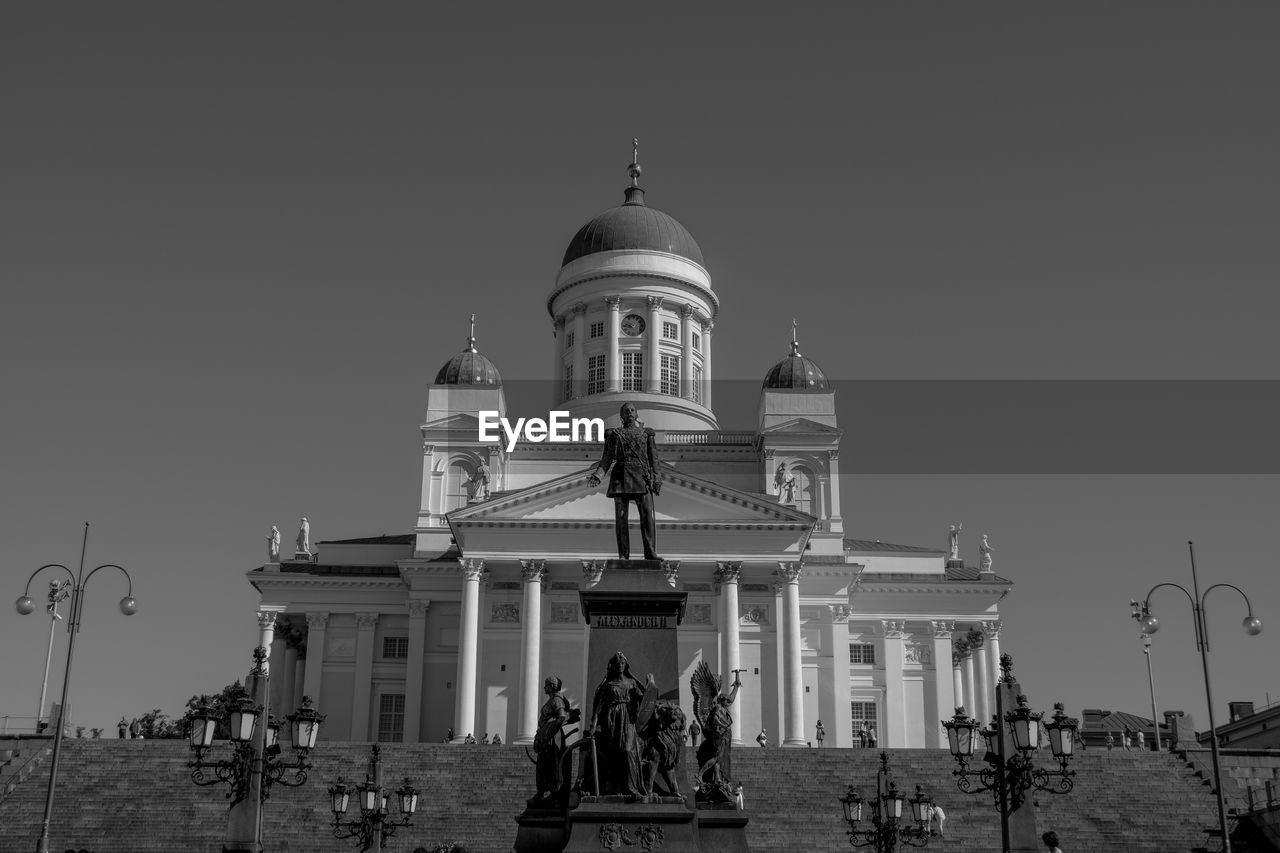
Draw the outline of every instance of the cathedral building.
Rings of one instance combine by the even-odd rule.
[[[846,535],[840,492],[840,439],[833,385],[795,339],[777,364],[762,363],[757,422],[721,427],[713,408],[714,332],[720,301],[696,239],[674,218],[648,205],[633,162],[623,202],[586,222],[571,239],[545,301],[553,327],[554,410],[616,427],[621,404],[635,402],[643,424],[655,431],[663,483],[655,504],[658,549],[669,585],[688,594],[678,636],[681,705],[691,709],[690,674],[703,659],[728,681],[736,669],[743,683],[733,710],[735,743],[752,743],[762,729],[773,745],[806,746],[822,720],[826,746],[855,746],[861,730],[873,730],[881,747],[940,747],[946,743],[941,723],[961,704],[982,721],[990,718],[999,651],[998,603],[1012,587],[989,566],[967,567],[951,549],[896,545]],[[327,717],[323,736],[337,740],[430,741],[499,735],[505,743],[531,743],[546,675],[559,676],[570,699],[585,704],[602,674],[587,672],[586,629],[578,592],[594,586],[616,553],[613,500],[589,480],[602,451],[600,436],[585,431],[553,443],[529,429],[517,441],[482,439],[482,419],[508,416],[500,371],[475,346],[474,326],[465,348],[448,359],[423,393],[421,497],[411,534],[318,542],[246,573],[278,627],[271,652],[272,705],[279,716],[308,695]],[[630,537],[638,552],[640,535],[633,510]]]

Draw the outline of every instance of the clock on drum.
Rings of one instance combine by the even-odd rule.
[[[626,335],[630,337],[637,337],[642,335],[646,328],[646,323],[643,317],[637,314],[629,314],[621,320],[620,327],[621,331]]]

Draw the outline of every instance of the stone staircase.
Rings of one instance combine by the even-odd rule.
[[[0,803],[31,775],[51,753],[51,739],[15,738],[0,739]]]
[[[176,851],[220,851],[225,829],[227,786],[199,788],[190,783],[185,741],[68,740],[63,744],[50,850],[86,849],[96,853],[172,853]],[[1177,755],[1091,750],[1076,756],[1076,790],[1066,796],[1038,795],[1040,830],[1055,829],[1070,853],[1173,853],[1221,847],[1205,833],[1217,826],[1212,790]],[[414,828],[402,831],[385,846],[387,853],[410,853],[415,847],[463,841],[472,853],[508,853],[515,837],[515,818],[530,792],[533,769],[520,746],[384,745],[385,780],[394,787],[407,775],[424,793]],[[750,843],[755,851],[850,851],[838,800],[851,782],[867,793],[874,790],[879,751],[865,750],[748,748],[734,751],[734,772],[744,785]],[[274,786],[265,809],[265,845],[268,852],[352,853],[356,842],[332,838],[326,789],[340,774],[349,782],[363,781],[368,755],[367,743],[321,743],[308,784],[298,789]],[[947,813],[946,838],[931,840],[930,848],[958,853],[999,851],[999,819],[990,794],[964,795],[955,786],[950,755],[937,750],[889,750],[893,774],[905,792],[921,783]],[[49,761],[45,761],[0,804],[0,853],[32,850],[42,816]]]

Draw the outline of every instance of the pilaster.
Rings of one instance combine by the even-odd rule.
[[[306,612],[308,634],[307,639],[307,653],[304,676],[303,695],[311,698],[314,704],[319,706],[321,702],[322,675],[326,644],[326,633],[329,616],[328,612]]]
[[[370,733],[370,711],[373,699],[372,680],[375,634],[379,614],[375,612],[356,612],[355,617],[357,626],[355,676],[352,700],[351,729],[351,740],[360,741],[373,739]]]
[[[927,623],[932,642],[933,671],[930,684],[933,701],[925,709],[926,747],[946,748],[946,738],[941,725],[942,721],[951,719],[955,707],[954,676],[952,663],[952,637],[954,629],[954,621],[937,620]]]
[[[409,648],[405,684],[406,693],[404,731],[404,741],[408,743],[421,742],[421,725],[425,655],[426,619],[430,604],[428,599],[409,599],[407,603],[409,615],[409,627],[408,640]]]
[[[878,746],[906,747],[906,714],[903,682],[905,624],[899,620],[881,620],[876,631],[880,634],[884,665],[885,711],[878,740]]]

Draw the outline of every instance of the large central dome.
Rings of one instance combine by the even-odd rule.
[[[562,266],[587,255],[618,250],[650,250],[672,254],[705,266],[700,248],[688,230],[670,215],[644,205],[643,197],[644,191],[638,186],[627,187],[625,202],[598,215],[581,227],[570,242],[563,257]]]

